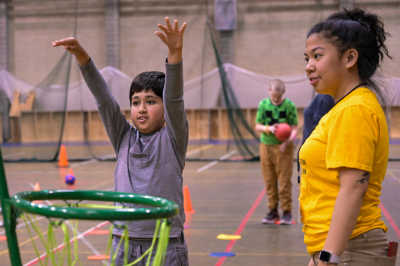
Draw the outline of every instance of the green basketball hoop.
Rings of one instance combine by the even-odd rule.
[[[23,211],[49,217],[69,219],[100,220],[108,220],[112,221],[117,220],[140,220],[149,219],[168,218],[174,216],[178,213],[178,205],[175,203],[162,198],[131,193],[126,193],[109,191],[87,190],[43,190],[41,191],[27,191],[18,193],[11,197],[10,204],[16,208]],[[67,206],[63,207],[33,203],[38,200],[87,200],[107,202],[117,202],[152,206],[152,208],[126,208],[126,207],[107,209],[103,207],[78,208]]]
[[[90,220],[125,221],[168,218],[177,215],[179,209],[177,204],[164,198],[128,193],[108,191],[90,190],[54,190],[28,191],[17,193],[11,197],[9,196],[3,163],[2,155],[0,150],[0,198],[3,212],[4,224],[6,232],[10,258],[12,266],[18,266],[22,265],[18,246],[18,242],[16,234],[16,220],[18,215],[22,212],[27,212],[51,218],[67,219]],[[146,207],[129,207],[105,205],[87,204],[65,205],[67,206],[53,205],[48,205],[34,202],[44,200],[62,200],[66,202],[70,200],[80,201],[85,200],[93,201],[125,203],[138,205]],[[164,254],[168,241],[164,239],[163,245],[158,245],[153,265],[158,265],[163,259],[157,254]],[[169,236],[169,226],[166,221],[162,227],[168,227],[167,231]]]

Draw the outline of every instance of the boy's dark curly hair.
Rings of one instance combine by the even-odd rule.
[[[138,92],[151,90],[152,91],[158,96],[162,99],[163,97],[163,92],[165,80],[165,75],[163,72],[155,71],[149,71],[147,72],[143,72],[136,76],[133,80],[130,87],[129,98],[130,104],[132,104],[132,98],[133,94]]]

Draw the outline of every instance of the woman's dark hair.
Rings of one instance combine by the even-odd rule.
[[[165,80],[165,75],[163,72],[155,71],[150,71],[146,72],[143,72],[136,76],[133,80],[130,87],[129,98],[130,104],[132,104],[132,96],[134,93],[138,93],[138,92],[151,90],[152,91],[158,96],[162,99],[163,97],[163,91]]]
[[[359,54],[358,62],[357,64],[360,78],[363,82],[368,81],[374,73],[385,55],[391,58],[384,42],[388,33],[385,32],[383,22],[375,14],[367,13],[361,9],[353,9],[351,10],[346,10],[332,14],[324,21],[313,26],[307,35],[307,37],[314,33],[320,33],[338,47],[339,51],[343,54],[347,49],[353,48],[357,50]]]
[[[322,34],[322,36],[333,43],[338,49],[341,54],[351,48],[356,49],[359,55],[357,65],[360,79],[374,89],[381,101],[384,100],[378,86],[370,79],[379,66],[385,55],[390,58],[389,52],[385,44],[386,37],[390,34],[385,32],[383,23],[377,15],[369,13],[359,8],[350,10],[344,10],[333,14],[323,21],[314,25],[308,33],[307,37],[315,33]]]

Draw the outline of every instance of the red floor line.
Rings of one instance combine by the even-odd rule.
[[[380,207],[384,215],[388,221],[389,223],[396,233],[398,238],[400,239],[400,230],[399,228],[390,214],[386,209],[382,203],[381,202]]]
[[[265,189],[263,189],[259,194],[255,201],[253,203],[251,207],[241,222],[235,233],[236,235],[240,235],[243,230],[245,227],[249,219],[260,203],[265,194]],[[231,240],[226,247],[225,252],[230,252],[235,244],[237,240]],[[215,265],[216,266],[221,266],[224,262],[226,258],[227,257],[221,257],[217,262]]]

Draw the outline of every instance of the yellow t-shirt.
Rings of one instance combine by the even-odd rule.
[[[351,239],[372,229],[378,228],[387,229],[381,218],[381,212],[379,206],[380,201],[381,187],[386,171],[388,159],[389,141],[387,122],[383,110],[380,105],[375,94],[367,88],[362,87],[355,90],[341,100],[322,118],[317,126],[301,148],[299,156],[302,170],[299,200],[303,226],[304,240],[308,252],[312,253],[322,250],[327,236],[336,199],[340,185],[338,168],[342,167],[358,169],[370,172],[370,178],[367,192],[364,197],[359,216],[352,232]]]

